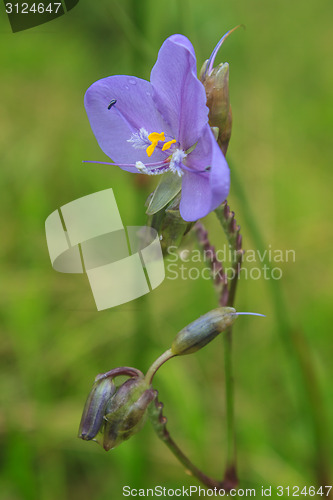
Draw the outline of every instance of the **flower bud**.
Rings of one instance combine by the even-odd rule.
[[[220,40],[214,49],[209,59],[205,61],[200,72],[199,77],[205,88],[207,100],[207,106],[209,109],[209,123],[211,127],[218,128],[218,134],[217,141],[224,155],[226,154],[231,135],[232,121],[232,114],[229,95],[229,67],[228,63],[223,63],[213,68],[215,58],[220,48],[224,41],[232,32],[236,30],[239,26],[237,26],[226,33]]]
[[[119,388],[116,393],[110,401],[106,411],[104,432],[102,445],[106,451],[114,448],[124,441],[128,439],[142,428],[145,422],[147,409],[152,400],[156,397],[156,393],[143,378],[132,378],[123,383]]]
[[[153,390],[140,371],[130,367],[120,367],[99,375],[96,378],[92,389],[87,399],[81,420],[79,431],[79,437],[85,440],[93,440],[104,447],[106,451],[118,445],[140,430],[144,423],[147,409],[150,403],[156,396],[157,392]],[[117,388],[113,381],[114,378],[125,375],[131,377]]]
[[[204,64],[201,71],[200,78],[205,88],[207,100],[207,106],[209,109],[208,117],[210,126],[218,128],[218,134],[217,141],[224,155],[226,154],[231,135],[232,121],[232,113],[229,95],[229,64],[225,63],[221,64],[215,68],[209,73],[205,73],[209,61],[207,60]]]
[[[181,355],[190,354],[199,350],[211,341],[220,333],[233,324],[237,317],[237,314],[235,309],[231,307],[220,307],[209,312],[199,318],[187,326],[178,333],[171,346],[171,352],[175,355]]]
[[[98,433],[103,424],[106,407],[116,390],[115,384],[113,382],[112,378],[105,378],[104,375],[98,375],[95,380],[93,387],[86,401],[81,420],[79,430],[79,437],[85,440],[92,440]]]

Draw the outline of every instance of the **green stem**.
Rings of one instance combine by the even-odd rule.
[[[226,424],[227,440],[227,452],[226,469],[224,477],[225,482],[232,488],[236,487],[238,483],[236,463],[237,458],[235,420],[234,388],[232,356],[232,327],[230,326],[226,331],[224,337],[224,361],[225,383]],[[232,260],[231,264],[233,271],[232,276],[228,283],[228,293],[220,296],[220,305],[232,307],[234,304],[238,281],[238,277],[244,252],[241,247],[242,241],[240,234],[240,228],[236,223],[233,212],[231,212],[226,202],[217,208],[215,212],[227,238],[229,246],[231,250]]]
[[[149,408],[149,416],[155,431],[160,439],[164,442],[177,459],[196,477],[205,485],[210,488],[219,487],[217,488],[222,488],[222,483],[211,478],[206,475],[192,463],[188,457],[183,452],[171,437],[166,427],[166,423],[167,419],[162,415],[163,404],[158,402],[156,398],[155,405],[153,402]],[[167,361],[176,355],[172,353],[171,349],[168,349],[158,358],[154,362],[149,368],[145,377],[146,381],[151,385],[154,376],[158,369]]]
[[[237,481],[230,481],[230,474],[226,476],[224,481],[219,481],[206,475],[192,463],[190,459],[186,456],[171,437],[169,432],[166,427],[167,419],[162,415],[163,403],[158,402],[157,398],[148,406],[148,414],[154,429],[157,435],[166,445],[174,455],[185,467],[196,478],[209,488],[213,488],[229,490],[237,485]],[[158,369],[168,360],[177,355],[173,353],[170,348],[157,358],[148,370],[145,378],[149,385],[151,385],[154,376]]]
[[[311,419],[313,440],[314,440],[314,454],[318,485],[330,485],[330,447],[327,428],[327,418],[310,350],[303,334],[291,325],[288,309],[279,280],[268,280],[275,314],[275,319],[279,336],[286,351],[295,384],[298,385],[297,393],[303,401],[301,411],[309,415]],[[232,182],[242,208],[243,217],[257,249],[264,255],[265,243],[258,225],[257,225],[237,171],[228,159],[232,174]],[[264,263],[269,271],[271,268],[270,263],[265,255]]]
[[[224,342],[225,379],[226,398],[227,432],[227,440],[228,445],[227,452],[227,466],[225,475],[225,479],[234,480],[237,482],[236,463],[237,459],[236,444],[235,416],[234,393],[233,365],[232,360],[232,333],[233,327],[231,326],[225,331]],[[243,253],[240,253],[236,258],[233,267],[237,269],[234,277],[229,285],[229,292],[227,306],[233,307],[237,289],[239,269],[240,269]]]
[[[206,475],[192,463],[190,459],[186,456],[171,437],[166,427],[167,418],[163,416],[163,404],[156,399],[149,405],[148,410],[149,418],[158,437],[162,440],[177,459],[189,472],[206,486],[209,488],[227,489],[228,485],[225,485],[224,481],[219,481]]]
[[[235,430],[234,407],[234,392],[233,381],[232,358],[232,329],[229,327],[225,333],[224,338],[224,359],[225,381],[225,390],[226,412],[227,443],[227,471],[231,468],[236,468],[236,453]]]
[[[210,256],[210,265],[215,288],[219,295],[219,302],[220,306],[233,306],[237,287],[239,273],[243,257],[242,240],[240,233],[240,228],[237,224],[233,212],[231,212],[226,202],[215,210],[218,219],[226,235],[231,253],[232,262],[231,263],[233,272],[231,276],[228,280],[222,264],[218,259],[214,248],[209,241],[207,232],[201,223],[196,222],[195,229],[199,244],[203,252]],[[224,485],[229,489],[237,487],[238,482],[236,468],[236,450],[235,427],[233,374],[232,363],[232,329],[230,326],[226,331],[224,337],[224,360],[225,382],[226,422],[227,448],[227,454],[226,469],[224,477]]]
[[[218,487],[221,488],[221,483],[209,477],[196,467],[182,451],[171,437],[166,428],[166,419],[162,415],[162,411],[163,405],[156,401],[155,406],[152,402],[149,412],[151,421],[157,434],[163,441],[175,456],[186,468],[188,470],[204,484],[210,488]],[[158,358],[154,362],[147,371],[145,378],[149,385],[151,385],[154,376],[159,368],[168,360],[175,356],[169,348]]]
[[[184,466],[187,470],[191,472],[191,474],[203,483],[207,487],[213,489],[216,487],[218,489],[222,489],[223,485],[223,482],[220,482],[206,475],[192,463],[188,457],[184,454],[178,446],[173,440],[168,433],[168,436],[163,439],[165,443],[170,450],[175,456]]]
[[[163,353],[160,357],[155,360],[148,370],[145,376],[145,380],[151,385],[154,376],[157,371],[164,363],[176,355],[172,353],[171,349],[169,349]]]

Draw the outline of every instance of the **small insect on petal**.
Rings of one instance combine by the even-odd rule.
[[[112,106],[113,106],[115,105],[117,101],[116,99],[112,99],[109,104],[108,106],[108,110],[110,110]]]

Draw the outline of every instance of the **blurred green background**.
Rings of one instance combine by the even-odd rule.
[[[123,485],[139,488],[161,485],[172,488],[196,484],[155,435],[149,421],[141,433],[108,454],[96,444],[83,442],[76,437],[84,401],[96,374],[121,365],[135,366],[144,372],[158,355],[168,348],[177,330],[217,305],[212,283],[205,280],[167,280],[152,293],[135,301],[103,312],[97,312],[86,276],[56,273],[51,267],[44,232],[45,218],[58,207],[80,197],[112,186],[125,225],[146,224],[144,202],[157,179],[145,181],[111,166],[81,164],[86,159],[106,160],[91,131],[83,105],[84,90],[97,79],[114,74],[131,74],[148,79],[160,46],[166,37],[178,31],[188,36],[195,47],[199,68],[224,32],[242,22],[247,30],[238,30],[225,43],[217,59],[230,63],[230,90],[234,121],[228,156],[232,165],[232,185],[229,202],[241,225],[245,249],[294,249],[297,260],[275,264],[283,270],[282,280],[240,279],[236,303],[237,310],[265,312],[267,319],[243,317],[235,324],[234,349],[238,458],[241,487],[317,485],[319,480],[329,480],[333,408],[332,359],[332,227],[331,223],[333,94],[332,35],[332,3],[326,0],[264,2],[257,0],[220,1],[170,0],[166,3],[149,0],[100,0],[96,2],[81,1],[70,13],[40,27],[12,34],[2,6],[0,23],[1,99],[1,171],[0,175],[1,267],[0,420],[1,454],[0,497],[7,500],[75,500],[121,498]],[[220,338],[195,355],[172,360],[157,374],[155,382],[169,420],[168,429],[195,463],[218,478],[223,474],[226,446],[223,361],[223,344]],[[226,243],[213,214],[205,220],[214,244],[221,247]],[[184,240],[184,248],[196,249],[193,235]],[[263,265],[259,262],[246,264],[246,269]],[[187,269],[198,264],[186,263]]]

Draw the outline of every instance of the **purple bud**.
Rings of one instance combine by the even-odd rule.
[[[105,412],[107,405],[115,392],[116,388],[113,382],[112,378],[101,378],[101,376],[97,376],[92,389],[86,401],[81,420],[79,430],[79,437],[85,440],[92,440],[98,433],[103,425]]]

